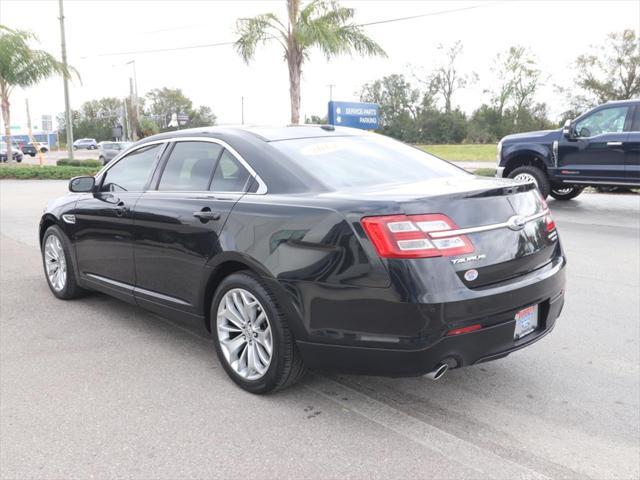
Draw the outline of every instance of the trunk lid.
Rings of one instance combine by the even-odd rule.
[[[468,288],[480,288],[511,279],[538,269],[550,262],[559,253],[556,229],[547,223],[550,218],[548,207],[532,184],[519,184],[509,180],[474,177],[456,177],[449,179],[442,179],[369,191],[361,190],[356,193],[358,197],[371,197],[387,205],[381,215],[390,212],[387,201],[396,205],[398,213],[406,214],[410,220],[412,215],[437,214],[445,215],[455,224],[450,229],[460,232],[458,236],[466,236],[473,246],[473,251],[458,255],[445,256],[450,260],[450,268]],[[448,238],[453,236],[449,230],[429,232],[429,237]],[[430,258],[419,258],[400,261],[419,262],[421,271]],[[363,217],[376,214],[367,212]]]

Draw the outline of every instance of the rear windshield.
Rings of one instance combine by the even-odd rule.
[[[377,134],[361,136],[295,139],[271,142],[271,145],[280,151],[323,184],[333,189],[390,184],[399,184],[459,175],[469,175],[463,170],[418,149]]]

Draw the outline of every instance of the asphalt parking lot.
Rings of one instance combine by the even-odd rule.
[[[640,478],[640,195],[583,194],[572,202],[550,202],[569,261],[566,306],[554,332],[535,345],[495,362],[448,372],[438,383],[421,378],[396,379],[311,373],[296,387],[268,396],[255,396],[242,392],[227,379],[208,338],[99,293],[71,302],[56,301],[46,286],[37,245],[37,221],[47,199],[66,192],[66,181],[0,181],[0,478],[301,478],[564,478],[589,479]]]

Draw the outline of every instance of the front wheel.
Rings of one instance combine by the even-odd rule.
[[[559,200],[570,200],[576,197],[581,194],[584,189],[583,187],[568,187],[570,188],[551,189],[550,194],[554,199]]]
[[[42,246],[42,256],[45,275],[49,286],[53,294],[60,299],[71,299],[79,296],[85,291],[78,286],[71,260],[72,259],[67,238],[60,228],[54,225],[48,228],[44,234]]]
[[[515,169],[509,173],[508,177],[515,180],[531,183],[534,183],[540,192],[543,198],[546,198],[549,194],[551,189],[549,180],[546,174],[542,169],[532,166],[522,166]]]
[[[257,394],[262,394],[291,385],[299,379],[304,372],[304,367],[284,314],[271,291],[259,277],[249,272],[239,272],[226,277],[218,287],[211,306],[211,328],[218,357],[226,372],[233,381],[246,391]]]

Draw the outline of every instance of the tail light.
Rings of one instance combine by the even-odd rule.
[[[390,258],[423,258],[445,256],[453,256],[473,252],[474,248],[469,239],[464,235],[459,235],[454,232],[458,228],[450,218],[442,214],[427,214],[423,215],[400,215],[367,217],[362,220],[362,224],[367,234],[381,257]],[[451,236],[441,235],[448,230],[453,231]],[[437,237],[430,235],[439,231]]]
[[[548,204],[541,194],[536,190],[537,193],[542,205],[543,211],[546,212],[544,217],[547,233],[548,238],[554,241],[558,238],[557,236],[556,225],[549,208]]]
[[[549,213],[545,216],[546,228],[548,233],[552,233],[556,229],[556,225],[555,222],[552,217],[551,213]]]

